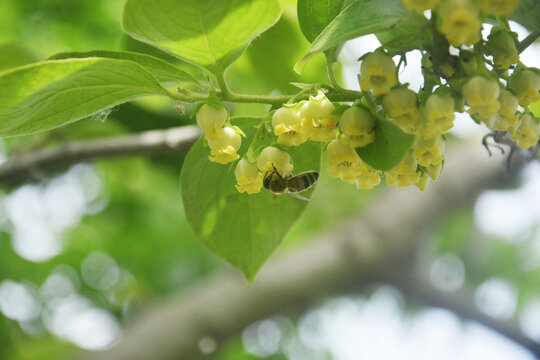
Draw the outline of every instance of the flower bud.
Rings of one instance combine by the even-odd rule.
[[[239,158],[237,152],[240,148],[241,144],[241,137],[232,127],[226,127],[217,131],[216,136],[214,140],[208,140],[208,144],[211,149],[211,156],[208,157],[210,161],[219,163],[226,164],[235,160]]]
[[[401,87],[392,90],[384,96],[382,103],[384,109],[393,123],[407,133],[413,133],[415,125],[417,124],[419,117],[419,110],[416,103],[417,102],[416,93],[409,89]]]
[[[366,146],[375,140],[375,132],[374,132],[376,123],[374,118],[371,113],[359,107],[354,106],[344,111],[339,120],[339,128],[343,136],[339,139],[341,143],[353,147],[353,148]]]
[[[371,53],[365,57],[361,64],[359,82],[363,91],[368,91],[371,89],[375,95],[379,95],[388,93],[392,87],[398,83],[396,72],[396,66],[391,57],[382,51],[377,51],[372,53]]]
[[[328,100],[322,91],[319,91],[316,97],[310,96],[309,100],[301,106],[300,115],[302,117],[301,124],[301,131],[315,141],[327,141],[335,138],[334,130],[339,116],[332,114],[335,108],[331,101]]]
[[[480,39],[481,22],[479,14],[479,10],[473,1],[469,0],[443,0],[439,8],[438,12],[442,20],[441,25],[441,32],[445,34],[450,44],[458,48],[463,45],[470,46],[477,43]]]
[[[277,148],[269,146],[264,149],[259,155],[257,159],[257,166],[260,171],[264,174],[276,170],[282,177],[286,177],[290,175],[294,166],[290,162],[290,157],[288,153]]]
[[[540,100],[540,74],[530,69],[526,69],[516,74],[513,74],[508,80],[508,87],[514,91],[517,95],[518,100],[520,105],[525,107]]]
[[[301,118],[299,113],[291,106],[284,105],[284,107],[277,109],[272,118],[272,125],[274,128],[274,133],[278,136],[277,143],[280,144],[290,146],[297,146],[303,143],[307,140],[307,137],[302,130],[301,125]]]
[[[239,193],[247,192],[248,194],[252,194],[260,192],[263,182],[263,178],[262,173],[259,172],[256,163],[251,163],[245,159],[241,159],[238,163],[235,169],[235,175],[237,183],[236,187]]]
[[[208,104],[203,104],[199,109],[196,115],[196,120],[197,124],[204,132],[205,138],[208,140],[216,140],[219,131],[225,123],[228,117],[227,109],[224,107],[217,108],[212,106]]]

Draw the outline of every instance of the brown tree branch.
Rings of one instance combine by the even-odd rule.
[[[400,273],[402,260],[411,257],[419,241],[418,233],[452,210],[472,200],[483,189],[500,181],[505,175],[503,158],[489,158],[477,143],[454,150],[447,158],[444,174],[422,194],[415,188],[389,190],[366,211],[360,220],[352,219],[344,222],[332,232],[321,236],[298,252],[275,258],[265,265],[252,286],[248,285],[237,272],[219,274],[203,282],[180,297],[155,305],[144,312],[128,326],[120,343],[111,349],[87,355],[86,360],[193,359],[201,356],[198,346],[199,340],[208,336],[220,341],[239,333],[250,323],[273,314],[308,306],[319,299],[339,291],[353,291],[366,282],[381,276],[389,276]],[[470,317],[496,330],[501,329],[475,313],[461,311],[461,315]],[[539,354],[536,343],[522,342],[524,346]],[[458,312],[458,307],[447,306]]]
[[[19,156],[15,156],[0,166],[0,183],[6,184],[15,182],[29,176],[72,164],[97,158],[102,158],[133,155],[148,155],[183,153],[187,152],[192,145],[202,133],[197,126],[183,126],[169,129],[149,131],[137,134],[118,136],[85,141],[69,142],[57,147],[40,149]]]

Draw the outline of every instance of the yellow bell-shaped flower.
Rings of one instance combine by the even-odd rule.
[[[342,134],[340,138],[340,142],[345,145],[348,145],[354,148],[366,146],[375,140],[375,127],[376,123],[375,119],[371,113],[359,107],[354,106],[344,111],[339,119],[339,128]]]
[[[219,130],[216,134],[216,138],[213,140],[208,140],[208,144],[211,150],[211,154],[209,157],[210,161],[219,163],[226,164],[235,160],[239,158],[237,152],[240,148],[241,144],[241,137],[233,128],[229,127],[224,128]]]
[[[293,169],[293,166],[290,162],[290,155],[286,152],[275,147],[269,146],[262,150],[257,159],[257,166],[260,171],[264,174],[277,170],[282,177],[286,177],[290,175]]]
[[[219,132],[225,123],[228,117],[227,109],[224,107],[215,107],[208,104],[203,104],[199,109],[196,115],[196,121],[198,126],[204,131],[204,135],[207,140],[215,140],[218,136]]]
[[[382,51],[376,51],[371,53],[365,57],[361,64],[359,80],[362,90],[367,91],[372,90],[375,96],[388,93],[392,87],[396,85],[398,82],[396,71],[396,66],[391,57]]]
[[[274,133],[278,136],[277,143],[288,146],[297,146],[303,143],[307,140],[307,137],[301,126],[301,120],[300,113],[294,110],[294,105],[286,105],[276,110],[272,118],[272,125],[274,129]]]
[[[235,175],[237,182],[236,188],[240,193],[247,192],[248,194],[252,194],[260,192],[263,182],[263,174],[259,172],[256,163],[251,163],[245,159],[241,159],[238,163],[235,169]]]

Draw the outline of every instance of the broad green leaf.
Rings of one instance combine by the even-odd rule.
[[[355,149],[361,159],[374,169],[386,171],[391,170],[407,153],[411,149],[414,139],[412,135],[406,134],[397,127],[386,120],[379,120],[375,132],[376,137],[374,142],[364,147]]]
[[[509,16],[509,19],[513,20],[525,27],[530,31],[540,31],[540,0],[521,0],[517,8],[514,13]]]
[[[250,195],[238,192],[235,187],[234,164],[223,165],[210,162],[208,158],[209,150],[201,137],[192,147],[185,160],[181,175],[181,186],[185,215],[197,238],[214,253],[227,261],[243,273],[247,280],[251,282],[260,268],[278,247],[287,233],[300,216],[308,203],[285,195],[275,196],[262,188],[261,193]],[[300,146],[287,149],[294,163],[293,175],[310,170],[318,171],[320,167],[321,143],[309,142]],[[246,132],[247,139],[243,139],[243,144],[239,154],[244,154],[255,133],[253,126],[260,123],[261,119],[241,118],[234,122]],[[310,195],[301,194],[306,197]]]
[[[278,21],[281,14],[281,7],[278,0],[168,0],[127,0],[123,17],[123,27],[125,32],[136,39],[157,47],[191,63],[201,66],[215,73],[221,73],[242,54],[245,49],[253,39]]]
[[[307,53],[295,66],[295,71],[301,71],[303,64],[313,56],[318,53],[340,45],[346,41],[360,36],[390,30],[394,26],[409,17],[410,13],[404,9],[400,0],[360,0],[355,2],[342,11],[319,35],[313,42]]]
[[[344,6],[346,0],[298,0],[297,9],[298,22],[304,35],[309,42],[313,42],[315,39],[328,24],[340,13]]]
[[[189,83],[197,84],[198,82],[191,74],[165,61],[150,55],[124,51],[105,51],[95,50],[97,51],[81,52],[66,52],[57,54],[49,58],[51,60],[74,58],[92,58],[97,57],[124,60],[132,61],[140,65],[155,77],[160,83],[168,85],[170,84]],[[192,67],[192,74],[200,73],[200,69]]]
[[[97,58],[89,59],[50,60],[15,69],[0,75],[0,136],[17,136],[47,130],[67,124],[136,98],[149,95],[166,95],[166,91],[162,88],[154,77],[141,66],[131,61]]]

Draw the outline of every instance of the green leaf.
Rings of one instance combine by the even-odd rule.
[[[313,42],[315,39],[321,32],[342,10],[346,2],[345,0],[298,0],[297,9],[298,22],[304,35],[309,42]]]
[[[165,90],[160,86],[155,78],[141,66],[131,61],[97,58],[89,59],[50,60],[15,69],[0,75],[0,136],[17,136],[55,128],[97,113],[106,109],[142,96],[153,95],[167,95]]]
[[[307,53],[295,66],[295,70],[300,72],[305,62],[318,53],[340,45],[346,41],[360,36],[383,31],[391,31],[394,26],[410,16],[409,12],[403,8],[401,0],[359,0],[346,8],[325,28],[313,42]]]
[[[198,82],[191,74],[165,61],[150,55],[124,51],[105,51],[98,50],[86,52],[65,52],[54,55],[48,59],[53,60],[73,58],[92,58],[97,57],[124,60],[132,61],[140,65],[150,73],[161,83],[167,85],[172,85],[182,83],[190,83],[197,84]],[[200,73],[200,69],[194,67],[190,65],[192,74]]]
[[[424,49],[426,44],[430,44],[431,38],[430,24],[428,19],[424,16],[411,11],[411,12],[392,28],[391,31],[386,31],[378,32],[375,34],[382,45],[391,54],[402,54],[415,49]]]
[[[185,214],[188,221],[198,239],[213,252],[227,261],[243,273],[247,280],[251,282],[260,268],[278,247],[287,233],[300,216],[308,203],[285,195],[275,196],[263,188],[260,193],[250,195],[238,192],[235,187],[234,167],[236,163],[225,165],[210,162],[208,158],[209,150],[201,137],[192,147],[185,160],[181,175],[181,187]],[[294,163],[294,174],[310,170],[318,171],[320,167],[321,151],[321,143],[308,142],[298,147],[291,147],[288,151]],[[240,118],[232,121],[244,130],[247,136],[239,152],[244,155],[255,134],[255,126],[263,120],[250,118]],[[308,198],[312,190],[309,190],[301,195]]]
[[[411,148],[414,141],[414,136],[405,133],[400,129],[386,120],[379,120],[375,132],[375,141],[367,146],[360,148],[355,148],[361,159],[370,166],[377,170],[388,171],[398,164]]]
[[[536,0],[521,0],[517,8],[514,13],[509,16],[509,19],[517,22],[528,29],[530,31],[540,31],[540,1]]]
[[[277,22],[281,14],[281,7],[278,0],[203,0],[127,0],[123,17],[123,27],[125,32],[136,39],[157,47],[191,63],[201,66],[215,73],[221,73],[243,53],[245,49],[253,39]]]

